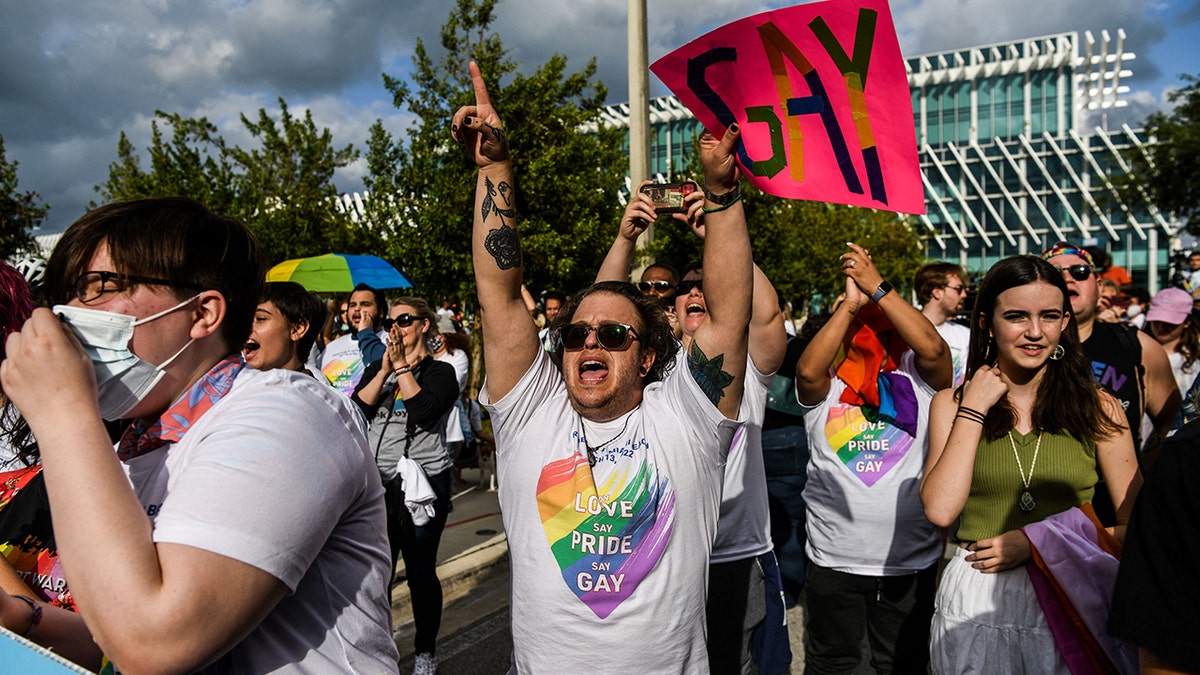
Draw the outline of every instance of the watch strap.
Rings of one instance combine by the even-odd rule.
[[[893,290],[893,286],[887,281],[883,279],[876,289],[872,294],[870,299],[877,304],[885,295]]]
[[[717,194],[710,191],[706,184],[704,188],[704,195],[707,200],[712,203],[719,206],[727,206],[732,204],[740,198],[740,181],[731,191],[721,194]]]

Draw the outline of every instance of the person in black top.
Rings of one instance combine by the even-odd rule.
[[[369,421],[368,437],[385,486],[388,534],[394,570],[398,555],[402,553],[412,602],[415,626],[414,647],[418,672],[435,672],[435,645],[442,612],[442,586],[436,574],[437,551],[450,507],[452,461],[446,436],[447,420],[459,393],[454,367],[433,358],[427,351],[426,340],[436,325],[437,317],[423,298],[402,297],[393,301],[389,317],[381,323],[389,332],[389,342],[382,358],[367,367],[352,397]],[[405,504],[405,493],[396,466],[404,456],[418,463],[435,495],[433,516],[417,525]]]

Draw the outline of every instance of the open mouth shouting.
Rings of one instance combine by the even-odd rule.
[[[249,361],[257,354],[260,347],[259,343],[252,338],[248,338],[243,347],[242,352],[247,361]]]
[[[601,382],[608,376],[609,370],[608,365],[597,359],[586,359],[579,365],[579,375],[581,384],[596,384]]]

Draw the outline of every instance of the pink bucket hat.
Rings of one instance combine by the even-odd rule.
[[[1187,291],[1177,288],[1167,288],[1157,293],[1152,299],[1150,308],[1146,316],[1146,322],[1158,321],[1174,325],[1179,325],[1183,323],[1193,310],[1193,298]]]

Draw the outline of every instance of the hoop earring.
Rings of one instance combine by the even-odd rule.
[[[1065,353],[1065,349],[1061,344],[1057,344],[1049,356],[1049,360],[1059,361],[1064,357]]]

